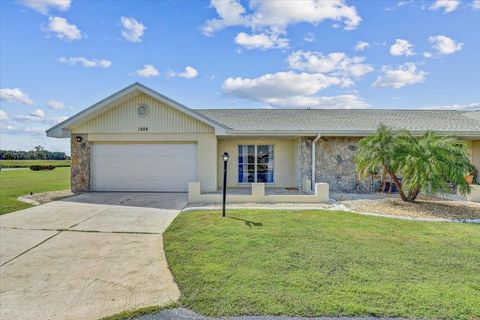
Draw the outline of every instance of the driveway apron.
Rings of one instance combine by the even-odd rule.
[[[187,194],[177,193],[87,193],[58,201],[0,216],[0,319],[96,319],[123,311],[154,305],[161,305],[178,300],[180,293],[167,264],[164,253],[162,234],[186,203]]]

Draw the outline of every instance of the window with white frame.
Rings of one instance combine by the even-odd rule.
[[[238,183],[274,183],[274,145],[238,145]]]

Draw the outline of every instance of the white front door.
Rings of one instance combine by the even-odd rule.
[[[197,174],[197,145],[188,143],[182,144],[177,143],[147,144],[120,144],[93,144],[92,149],[91,176],[91,191],[170,191],[183,192],[188,191],[188,182],[198,181]]]

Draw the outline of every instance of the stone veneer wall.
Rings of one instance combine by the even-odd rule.
[[[91,147],[87,134],[72,134],[71,137],[71,189],[73,193],[85,192],[90,190],[90,169]],[[78,136],[82,137],[82,142],[79,143],[76,139],[77,135]]]
[[[323,137],[317,142],[316,151],[316,182],[328,182],[331,191],[340,191],[349,192],[358,191],[363,192],[367,191],[368,183],[359,180],[355,168],[354,157],[358,148],[358,141],[362,138],[354,137]],[[311,146],[313,138],[302,138],[302,173],[303,179],[311,179]]]

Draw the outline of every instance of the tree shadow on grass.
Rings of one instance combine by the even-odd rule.
[[[262,227],[263,225],[264,224],[260,222],[256,222],[248,220],[247,220],[240,218],[232,217],[228,217],[228,218],[241,221],[244,221],[247,226],[251,228],[256,227]]]

